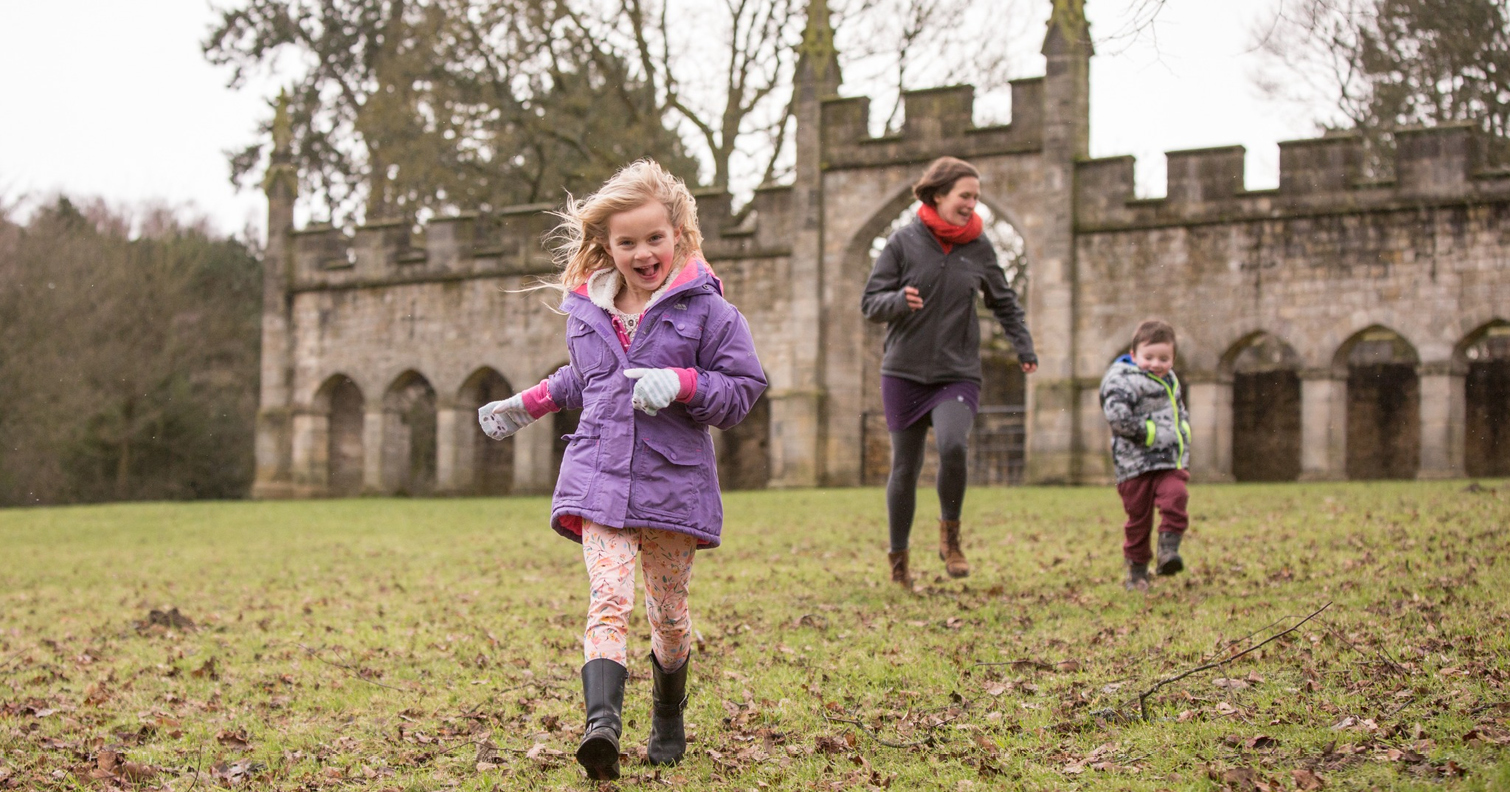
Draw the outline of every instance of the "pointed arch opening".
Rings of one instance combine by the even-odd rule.
[[[1274,335],[1261,331],[1249,335],[1234,345],[1223,358],[1222,367],[1232,378],[1232,420],[1231,473],[1236,481],[1293,481],[1299,478],[1301,471],[1301,359],[1294,349]]]
[[[981,401],[970,440],[969,479],[973,485],[1020,485],[1025,469],[1026,381],[1015,350],[979,295],[976,311],[980,322],[982,378]],[[881,398],[880,371],[886,329],[884,325],[866,321],[862,380],[863,394],[860,439],[860,484],[883,485],[890,473],[890,439]],[[1025,309],[1028,303],[1028,254],[1025,240],[1004,211],[982,200],[976,210],[983,222],[983,234],[991,243],[1004,276]],[[892,202],[890,219],[874,227],[865,264],[868,272],[891,235],[914,221],[921,204],[907,194]],[[937,472],[937,444],[929,438],[920,480],[931,480]]]
[[[1510,322],[1497,319],[1470,333],[1458,347],[1455,363],[1465,364],[1464,398],[1466,403],[1464,449],[1465,472],[1470,476],[1497,477],[1510,476]]]
[[[317,391],[315,405],[317,412],[324,412],[327,418],[326,447],[326,491],[330,496],[343,497],[359,494],[363,484],[365,399],[358,385],[347,375],[337,374],[328,378]]]
[[[507,380],[492,367],[482,367],[466,379],[458,392],[457,401],[465,419],[461,421],[463,436],[458,444],[469,463],[470,477],[462,489],[473,494],[495,496],[509,495],[513,490],[514,476],[515,441],[512,436],[501,441],[492,439],[482,432],[475,420],[464,420],[473,416],[483,405],[510,397],[514,392]]]
[[[717,457],[717,469],[720,488],[724,490],[746,490],[767,488],[770,478],[770,404],[763,392],[756,400],[744,420],[727,431],[713,430]]]
[[[1333,362],[1347,372],[1347,403],[1346,474],[1351,479],[1415,479],[1419,467],[1421,443],[1419,357],[1413,346],[1395,331],[1382,326],[1374,326],[1355,334],[1340,348]]]
[[[384,420],[382,464],[383,468],[383,490],[398,495],[424,496],[434,493],[436,481],[437,449],[436,394],[428,379],[410,369],[397,377],[385,395],[383,408]]]
[[[547,420],[551,421],[552,440],[551,451],[551,472],[549,480],[552,486],[559,478],[561,467],[568,444],[567,437],[576,433],[580,422],[581,410],[561,410],[552,414]],[[554,371],[568,364],[566,360],[548,370]]]

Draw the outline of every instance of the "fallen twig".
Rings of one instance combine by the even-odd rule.
[[[1159,681],[1138,696],[1138,702],[1141,719],[1146,722],[1149,720],[1146,703],[1146,699],[1162,687],[1190,676],[1199,672],[1223,666],[1297,629],[1330,607],[1330,601],[1291,627],[1273,635],[1261,642],[1219,661],[1205,664]]]
[[[466,740],[457,742],[449,747],[441,748],[438,744],[436,749],[416,756],[412,761],[417,764],[427,762],[439,756],[448,754],[461,747],[469,745],[474,746],[480,746],[483,742],[476,740]]]
[[[203,745],[201,743],[197,757],[194,778],[189,789],[185,792],[192,792],[197,787],[197,783],[199,778],[202,766]]]
[[[574,681],[564,677],[548,677],[541,679],[529,680],[517,685],[493,691],[493,695],[499,695],[530,687],[546,689],[557,688],[563,683]]]
[[[359,669],[321,657],[316,650],[302,644],[296,643],[295,645],[302,649],[312,657],[321,662],[345,671],[355,678],[373,685],[400,692],[416,692],[414,689],[402,688],[382,683],[364,676]]]
[[[1050,671],[1055,670],[1055,666],[1040,660],[1029,658],[1024,658],[1012,661],[988,662],[976,662],[974,666],[1019,666],[1024,665],[1037,670],[1043,670]]]
[[[1381,650],[1376,650],[1375,654],[1389,667],[1391,671],[1404,678],[1408,679],[1410,675],[1405,669]],[[1327,628],[1329,633],[1361,655],[1367,654],[1347,638],[1324,618],[1320,622]]]
[[[1412,696],[1383,716],[1380,720],[1387,720],[1393,717],[1418,700],[1419,696]]]
[[[830,722],[848,724],[857,728],[873,740],[887,747],[904,749],[926,745],[932,745],[934,741],[933,732],[935,727],[929,727],[927,735],[921,740],[905,743],[888,740],[881,737],[860,721],[855,719],[833,717],[824,712],[824,718]]]

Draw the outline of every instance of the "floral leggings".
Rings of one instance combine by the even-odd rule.
[[[615,529],[584,520],[582,546],[590,583],[590,598],[584,640],[584,661],[607,658],[627,667],[628,617],[634,606],[635,557],[639,555],[643,569],[648,618],[652,631],[651,649],[663,669],[671,672],[681,667],[691,652],[691,626],[687,598],[697,539],[684,534],[645,528]]]

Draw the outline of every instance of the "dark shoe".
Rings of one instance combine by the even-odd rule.
[[[946,572],[951,578],[960,578],[968,576],[970,570],[969,565],[960,548],[960,524],[958,520],[950,521],[941,519],[939,522],[940,536],[939,558],[945,562]]]
[[[581,670],[586,711],[586,726],[584,736],[576,752],[576,758],[592,780],[614,780],[619,778],[619,738],[622,731],[621,713],[627,670],[624,666],[604,657],[587,662]]]
[[[1162,576],[1173,575],[1183,570],[1184,566],[1179,550],[1182,537],[1181,533],[1165,532],[1159,534],[1157,558],[1156,574]]]
[[[909,570],[909,550],[905,549],[900,551],[887,553],[891,569],[891,581],[900,585],[906,589],[911,590],[913,582]]]
[[[690,657],[675,672],[665,672],[652,651],[653,686],[652,720],[647,755],[649,764],[667,766],[677,764],[685,754],[686,748],[683,713],[687,704],[686,683]]]
[[[1147,563],[1135,563],[1127,561],[1128,578],[1123,585],[1128,591],[1147,592],[1150,585]]]

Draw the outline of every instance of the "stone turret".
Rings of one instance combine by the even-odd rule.
[[[788,283],[791,309],[785,334],[796,344],[787,360],[787,370],[769,371],[772,387],[768,393],[771,405],[772,437],[771,482],[773,486],[813,486],[823,482],[822,457],[824,430],[822,375],[824,344],[823,335],[807,330],[822,327],[823,247],[822,101],[837,95],[841,77],[826,0],[810,0],[806,27],[798,51],[793,100],[796,123],[796,160],[791,195],[792,266]]]
[[[1031,275],[1029,318],[1039,357],[1039,370],[1030,383],[1028,435],[1028,479],[1048,483],[1075,481],[1080,477],[1080,460],[1076,451],[1085,396],[1077,386],[1078,376],[1092,377],[1092,372],[1075,372],[1076,306],[1074,183],[1076,162],[1088,156],[1089,122],[1089,59],[1094,54],[1082,0],[1055,0],[1042,48],[1047,63],[1043,87],[1042,166],[1045,224],[1040,250]]]
[[[293,494],[290,474],[292,419],[290,386],[292,379],[291,317],[288,288],[291,275],[291,258],[288,243],[293,227],[293,212],[298,193],[297,173],[292,163],[291,146],[292,133],[286,94],[280,93],[272,126],[273,148],[263,186],[268,202],[267,242],[263,262],[264,272],[259,409],[256,422],[255,452],[256,462],[253,496],[261,498],[286,497]]]

